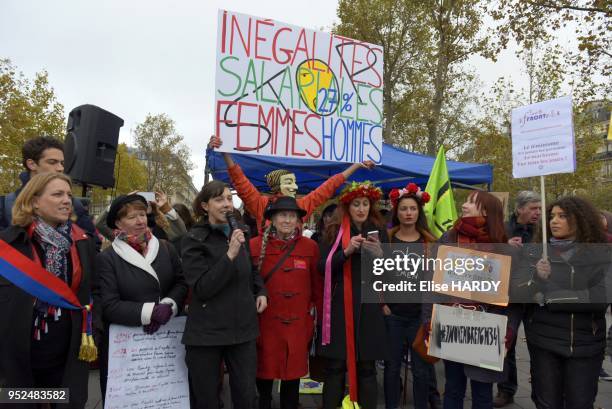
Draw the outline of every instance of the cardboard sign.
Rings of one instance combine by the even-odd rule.
[[[518,178],[575,172],[576,167],[574,135],[571,97],[567,96],[517,108],[512,110],[512,121],[511,125],[512,135],[513,177]]]
[[[370,159],[379,165],[382,161],[383,89],[383,47],[336,35],[307,29],[264,18],[220,10],[218,14],[218,28],[215,101],[215,133],[224,142],[220,150],[225,152],[345,162],[358,162]]]
[[[144,333],[142,327],[128,327],[114,324],[110,325],[109,348],[108,377],[105,404],[105,409],[141,408],[160,409],[180,409],[189,407],[189,391],[185,361],[185,349],[181,341],[187,317],[175,317],[153,334],[149,335]]]
[[[507,317],[503,315],[482,312],[456,307],[434,304],[432,313],[430,342],[428,349],[428,354],[439,358],[467,364],[497,371],[503,371]]]
[[[488,252],[478,251],[473,249],[442,245],[438,249],[433,279],[435,292],[480,302],[503,306],[507,306],[509,301],[509,286],[511,262],[511,257]]]

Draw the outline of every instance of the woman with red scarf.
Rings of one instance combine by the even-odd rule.
[[[168,241],[156,239],[147,225],[147,202],[142,196],[134,194],[117,197],[112,203],[107,216],[108,227],[113,229],[114,239],[111,246],[96,257],[96,270],[99,288],[99,305],[102,310],[103,326],[101,339],[100,380],[103,398],[105,395],[108,352],[108,327],[113,323],[131,327],[142,326],[145,333],[154,333],[179,312],[183,305],[187,292],[187,285],[183,276],[181,262],[173,246]]]
[[[470,247],[483,251],[496,252],[496,246],[486,244],[503,243],[507,242],[503,220],[502,204],[496,197],[486,192],[471,192],[461,209],[462,217],[458,219],[453,228],[447,232],[439,239],[438,243]],[[472,397],[472,409],[493,409],[493,383],[504,381],[507,375],[505,372],[499,372],[448,360],[444,360],[445,369],[444,408],[449,409],[462,408],[468,379],[470,380]],[[473,309],[484,312],[509,315],[509,328],[505,339],[506,349],[510,344],[517,325],[515,314],[508,314],[506,308],[480,303],[475,303],[467,300],[455,299],[453,304],[459,307]]]
[[[387,358],[387,344],[385,323],[381,304],[361,303],[362,280],[371,274],[362,271],[362,261],[367,264],[375,257],[383,257],[382,243],[389,242],[382,218],[376,206],[383,193],[369,181],[361,183],[354,182],[343,190],[339,198],[339,204],[320,244],[321,254],[320,270],[325,272],[322,323],[318,354],[326,359],[323,399],[323,409],[334,409],[340,405],[345,391],[345,373],[348,372],[350,401],[357,402],[362,409],[373,409],[377,407],[377,385],[375,361]]]
[[[89,313],[91,309],[90,292],[96,243],[70,220],[72,209],[71,181],[68,177],[59,173],[43,173],[33,177],[16,198],[12,214],[13,225],[0,233],[0,335],[0,388],[70,388],[69,403],[56,406],[64,408],[84,408],[87,401],[89,361],[96,360],[96,351],[90,336]],[[35,408],[37,404],[23,404],[21,408]]]

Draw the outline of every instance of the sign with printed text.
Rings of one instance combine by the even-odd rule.
[[[223,10],[219,10],[215,91],[215,133],[222,141],[220,151],[236,153],[345,162],[358,162],[370,159],[379,165],[382,161],[383,95],[383,47],[332,34],[303,28],[268,19]]]
[[[432,312],[430,340],[428,348],[428,354],[439,358],[467,364],[502,372],[505,353],[505,342],[507,319],[505,315],[489,313],[438,304],[434,304]]]
[[[561,173],[571,173],[576,171],[575,147],[571,97],[567,96],[513,109],[511,126],[512,132],[513,178],[519,178],[547,175]]]
[[[145,334],[142,327],[129,327],[112,324],[109,331],[108,375],[105,405],[105,409],[149,408],[154,409],[179,409],[189,407],[189,391],[184,346],[181,341],[187,317],[175,317],[153,334]]]

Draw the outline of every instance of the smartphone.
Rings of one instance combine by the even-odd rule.
[[[370,239],[377,241],[379,241],[379,231],[377,230],[373,230],[375,231],[370,231],[367,233],[367,237],[368,241]]]
[[[148,202],[156,202],[155,195],[155,193],[153,192],[138,192],[137,194],[141,196]]]

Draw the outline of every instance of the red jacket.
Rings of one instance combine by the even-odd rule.
[[[294,239],[297,243],[291,253],[265,284],[268,292],[268,307],[259,317],[260,335],[257,341],[258,364],[257,377],[263,379],[278,379],[289,380],[301,378],[308,372],[308,354],[314,328],[314,318],[309,312],[322,296],[322,281],[317,269],[319,258],[319,250],[316,242],[300,235]],[[264,280],[272,268],[284,254],[290,243],[270,237],[266,246],[266,252],[260,271]],[[259,236],[249,241],[253,263],[257,266],[263,238]]]
[[[238,195],[243,202],[245,208],[257,222],[257,230],[261,231],[264,218],[264,213],[269,201],[269,199],[274,196],[261,194],[257,189],[244,174],[238,164],[228,168],[228,173],[235,189]],[[303,219],[306,221],[316,208],[324,203],[333,197],[336,191],[345,181],[344,176],[340,173],[332,176],[316,189],[312,191],[303,197],[296,199],[298,206],[307,212]]]

